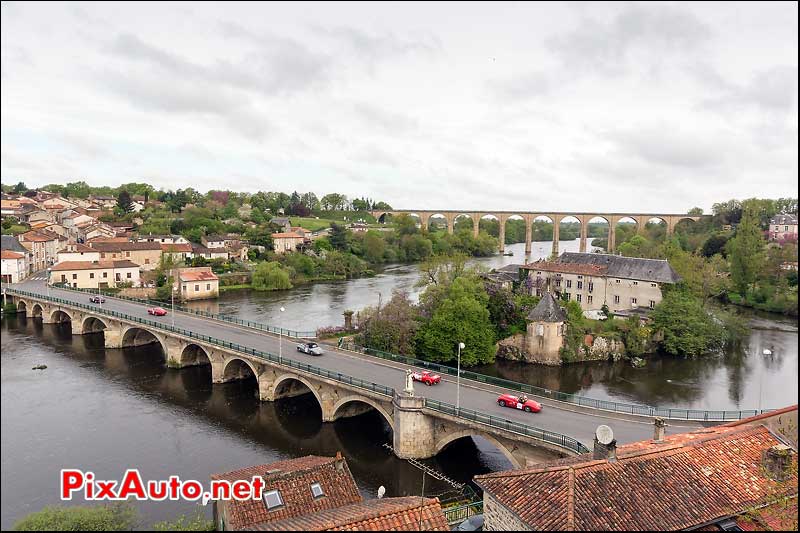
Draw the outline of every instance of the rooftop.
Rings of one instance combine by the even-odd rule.
[[[265,523],[255,527],[256,530],[282,531],[328,531],[332,530],[363,531],[450,531],[449,526],[437,498],[427,498],[423,500],[417,496],[407,496],[405,497],[389,498],[366,501],[311,514],[304,515],[275,522]]]
[[[770,219],[770,224],[775,225],[797,225],[797,215],[793,214],[779,214]]]
[[[595,460],[588,454],[539,465],[527,469],[476,476],[477,483],[533,529],[558,530],[677,530],[708,524],[762,505],[779,496],[797,494],[797,470],[783,486],[766,477],[761,465],[762,451],[783,443],[763,425],[737,426],[719,426],[668,436],[661,442],[644,441],[617,447],[617,461]],[[796,453],[792,452],[792,461],[797,462]]]
[[[293,232],[281,232],[279,233],[273,233],[271,234],[272,238],[297,238],[304,239],[304,236],[300,234]]]
[[[257,465],[226,473],[212,475],[211,479],[224,479],[231,480],[250,479],[254,476],[261,476],[265,483],[264,491],[279,490],[283,504],[269,511],[263,500],[231,500],[227,502],[229,525],[230,529],[251,529],[259,523],[269,530],[272,523],[306,514],[317,514],[330,509],[361,502],[362,498],[355,483],[346,461],[338,453],[336,457],[307,456],[269,464]],[[311,483],[318,483],[323,491],[323,497],[315,497],[311,488]]]
[[[634,258],[608,254],[568,252],[564,252],[558,257],[557,263],[568,264],[595,265],[606,268],[605,276],[663,283],[676,283],[681,279],[665,259],[652,259]]]
[[[132,242],[126,239],[122,241],[106,242],[93,240],[90,244],[96,250],[105,252],[124,251],[149,250],[161,250],[161,244],[156,242]]]
[[[212,272],[204,271],[194,272],[181,272],[179,276],[181,281],[189,282],[194,281],[215,281],[219,279],[217,275]]]
[[[23,253],[11,251],[11,250],[2,249],[0,252],[0,259],[21,259],[25,257]]]
[[[527,319],[531,321],[556,322],[564,322],[567,317],[565,310],[558,304],[550,292],[546,292],[537,305],[528,315]]]
[[[26,254],[30,252],[19,242],[16,236],[10,235],[2,235],[0,238],[0,242],[2,250],[9,250]]]
[[[187,243],[178,243],[174,244],[164,243],[160,244],[162,252],[174,253],[183,252],[192,252],[192,248],[191,244]]]
[[[523,265],[519,268],[535,271],[542,271],[577,274],[600,276],[607,272],[607,267],[593,264],[579,264],[552,262],[544,260],[540,260],[535,262]]]

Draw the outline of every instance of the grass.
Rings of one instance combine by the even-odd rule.
[[[248,289],[252,288],[252,284],[235,284],[237,285],[220,286],[219,288],[220,292],[225,292],[229,290]]]
[[[333,220],[320,218],[320,219],[309,217],[300,217],[290,216],[289,218],[293,226],[300,226],[311,231],[318,231],[318,230],[330,227]]]

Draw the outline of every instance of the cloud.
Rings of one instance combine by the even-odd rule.
[[[727,81],[711,67],[699,68],[694,72],[698,78],[705,81],[716,88],[720,96],[703,100],[703,106],[724,112],[728,112],[750,108],[770,113],[789,113],[796,109],[797,103],[798,81],[798,66],[778,65],[754,72],[749,81],[743,84],[735,84]]]
[[[489,90],[502,99],[523,100],[538,96],[550,94],[552,83],[547,73],[539,71],[535,71],[521,76],[499,81],[491,82],[487,84]]]
[[[628,6],[608,24],[589,18],[584,19],[581,25],[568,33],[547,39],[547,46],[565,66],[574,72],[589,71],[607,75],[617,75],[625,72],[635,65],[641,69],[641,63],[636,59],[643,59],[647,62],[660,61],[670,56],[691,53],[708,41],[711,35],[710,28],[689,12],[673,6],[656,4]]]
[[[364,102],[353,102],[350,107],[355,116],[375,131],[391,135],[401,134],[411,132],[419,129],[419,124],[417,120],[406,115],[392,111],[386,110],[371,104]]]
[[[421,54],[431,56],[441,51],[443,45],[435,36],[429,33],[422,33],[412,38],[400,38],[392,32],[384,32],[380,34],[370,33],[351,27],[340,26],[331,28],[315,27],[318,33],[342,43],[362,61],[366,64],[369,71],[373,72],[377,65],[389,59],[416,54]]]
[[[720,164],[724,158],[725,147],[722,141],[711,141],[716,135],[695,130],[690,131],[684,130],[674,124],[657,123],[609,132],[606,137],[614,143],[622,155],[632,156],[644,162],[654,165],[700,169]]]

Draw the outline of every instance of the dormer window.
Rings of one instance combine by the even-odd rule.
[[[281,495],[279,490],[273,490],[264,492],[263,499],[268,511],[271,511],[283,507],[284,503]]]
[[[320,484],[321,483],[314,483],[312,484],[311,485],[311,491],[314,498],[314,499],[318,499],[324,496],[325,496],[325,494]]]

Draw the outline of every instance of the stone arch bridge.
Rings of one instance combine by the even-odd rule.
[[[269,401],[311,393],[320,405],[323,421],[329,422],[375,410],[383,417],[393,432],[393,447],[398,457],[419,459],[433,457],[457,439],[475,436],[482,437],[493,443],[516,468],[574,454],[583,450],[578,442],[567,438],[572,444],[526,436],[523,424],[492,425],[429,406],[424,397],[397,393],[393,389],[340,374],[315,371],[311,365],[292,363],[287,359],[267,359],[244,347],[222,345],[214,339],[157,323],[83,304],[31,293],[17,294],[11,289],[8,293],[14,296],[18,312],[48,324],[62,324],[69,327],[73,335],[102,334],[106,348],[113,349],[155,344],[160,346],[167,366],[176,369],[199,365],[210,365],[213,384],[246,379],[255,380],[261,401]]]
[[[489,216],[499,221],[499,240],[500,252],[504,251],[505,225],[510,218],[524,219],[526,229],[525,246],[525,254],[531,253],[532,229],[534,220],[538,218],[548,218],[553,224],[553,254],[558,254],[559,226],[564,219],[576,219],[580,224],[580,251],[585,252],[587,248],[587,230],[589,221],[598,218],[605,220],[609,226],[607,251],[614,252],[615,232],[617,223],[624,219],[630,219],[636,224],[637,232],[643,232],[646,224],[652,219],[658,219],[666,225],[667,235],[672,234],[679,223],[685,220],[700,221],[701,216],[682,214],[605,213],[557,212],[547,211],[537,212],[515,211],[492,211],[480,210],[476,211],[430,210],[377,210],[370,213],[380,222],[385,222],[387,215],[395,216],[403,214],[418,217],[423,226],[428,227],[433,217],[444,217],[448,232],[452,234],[457,219],[464,217],[472,219],[473,235],[478,236],[480,220]]]

